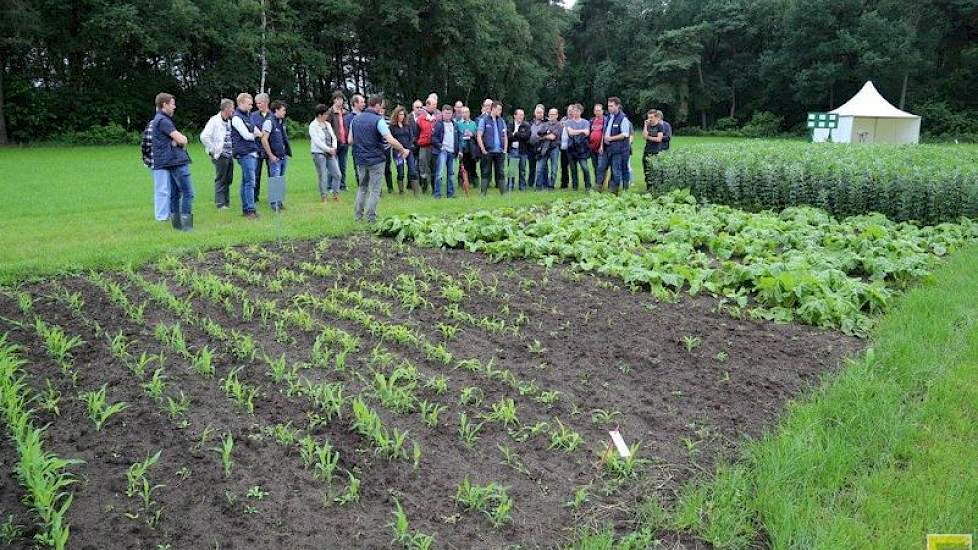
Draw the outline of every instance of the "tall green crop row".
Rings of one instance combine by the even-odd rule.
[[[689,192],[676,191],[657,197],[631,193],[618,198],[603,194],[572,202],[556,202],[547,210],[536,208],[476,212],[451,221],[413,216],[387,218],[377,227],[380,234],[435,247],[463,247],[499,258],[528,258],[550,265],[565,261],[580,269],[615,276],[633,288],[647,288],[660,297],[671,299],[683,291],[693,295],[704,292],[717,296],[728,312],[785,322],[795,320],[808,324],[840,329],[849,334],[866,335],[878,314],[888,309],[894,292],[930,272],[937,258],[978,237],[978,222],[929,226],[893,222],[878,214],[836,219],[813,207],[793,207],[776,214],[770,212],[752,213],[722,205],[700,206]]]
[[[60,550],[66,548],[69,535],[69,528],[65,516],[73,500],[67,488],[76,481],[65,469],[79,461],[62,459],[43,448],[43,428],[37,428],[32,421],[31,397],[29,389],[20,370],[21,360],[16,357],[16,347],[7,343],[5,335],[0,335],[0,408],[19,457],[16,474],[28,493],[24,501],[36,512],[40,520],[40,528],[34,539],[39,543]]]
[[[754,211],[783,209],[792,206],[807,205],[821,208],[836,216],[843,217],[878,212],[897,222],[913,220],[927,224],[955,221],[961,217],[978,218],[978,149],[959,147],[829,144],[751,141],[728,145],[690,146],[660,155],[655,159],[653,187],[658,193],[685,188],[701,200],[729,205]]]

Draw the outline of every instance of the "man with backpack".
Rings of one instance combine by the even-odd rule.
[[[176,108],[175,96],[167,93],[159,93],[156,97],[157,114],[151,122],[152,140],[153,166],[154,171],[165,171],[169,174],[170,192],[170,210],[174,229],[189,231],[193,228],[192,203],[194,195],[189,166],[191,161],[186,149],[188,142],[186,136],[177,130],[171,118]]]
[[[170,221],[170,202],[169,198],[170,188],[170,176],[168,171],[164,170],[153,170],[153,124],[155,117],[148,122],[143,134],[141,148],[142,163],[150,170],[154,185],[154,212],[156,221]]]

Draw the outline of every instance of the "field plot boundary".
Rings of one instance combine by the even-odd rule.
[[[978,481],[973,473],[978,469],[978,408],[978,308],[978,244],[953,254],[929,279],[907,293],[884,319],[867,353],[828,379],[814,394],[793,404],[775,430],[758,442],[746,446],[742,462],[719,467],[714,478],[690,484],[675,515],[665,524],[692,532],[720,548],[745,548],[758,536],[765,537],[772,548],[910,548],[922,546],[927,533],[978,533]]]

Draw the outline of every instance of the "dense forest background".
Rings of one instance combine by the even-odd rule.
[[[693,131],[733,129],[760,119],[779,130],[797,128],[808,110],[830,110],[846,100],[868,79],[893,103],[925,116],[924,130],[931,135],[978,135],[978,0],[578,0],[570,10],[551,0],[3,0],[0,12],[0,143],[48,140],[112,128],[138,132],[152,113],[153,96],[163,90],[178,96],[178,126],[194,128],[215,111],[219,98],[259,89],[265,65],[265,90],[290,104],[290,116],[302,120],[335,89],[384,93],[396,102],[406,102],[434,91],[444,100],[460,99],[474,105],[485,96],[500,98],[507,106],[563,105],[621,96],[629,113],[659,107],[675,126]]]

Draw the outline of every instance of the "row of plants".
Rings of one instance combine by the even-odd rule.
[[[729,313],[786,322],[797,320],[811,325],[841,329],[848,334],[867,335],[879,313],[889,309],[895,292],[929,273],[939,257],[978,237],[978,223],[971,221],[922,227],[906,222],[895,223],[878,214],[837,220],[821,210],[809,207],[791,207],[778,214],[769,212],[751,213],[723,205],[700,205],[688,191],[675,191],[656,197],[631,193],[621,197],[601,195],[570,202],[557,202],[548,207],[476,212],[451,221],[412,215],[387,218],[376,227],[379,234],[432,247],[463,247],[490,255],[493,259],[530,258],[548,265],[569,261],[577,269],[618,277],[634,289],[647,288],[662,299],[677,299],[682,291],[694,295],[705,291],[721,299],[720,307]]]
[[[751,210],[779,210],[791,206],[806,205],[819,207],[836,216],[850,216],[877,212],[897,221],[913,220],[927,224],[955,221],[962,216],[978,219],[978,150],[963,147],[827,144],[779,142],[752,142],[749,147],[739,144],[693,145],[656,157],[652,185],[655,192],[662,193],[677,189],[687,189],[701,200],[725,204]]]
[[[32,405],[37,396],[32,394],[21,368],[23,362],[18,356],[16,347],[8,342],[5,334],[0,336],[0,407],[12,442],[17,452],[18,459],[15,471],[20,482],[27,491],[24,500],[32,508],[39,518],[39,530],[33,539],[39,544],[60,550],[67,547],[71,528],[65,519],[73,499],[69,487],[77,481],[67,469],[81,461],[62,458],[44,448],[44,427],[36,427]]]

